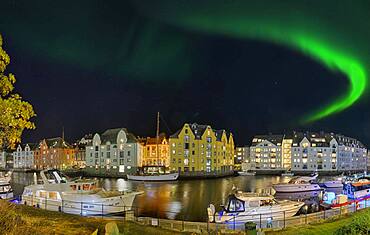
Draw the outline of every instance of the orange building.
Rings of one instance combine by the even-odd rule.
[[[34,152],[34,168],[39,170],[48,168],[65,169],[73,166],[74,162],[74,155],[76,150],[70,145],[66,142],[65,142],[63,138],[58,137],[58,138],[45,139],[40,142],[38,146]]]
[[[168,139],[164,136],[166,135],[160,135],[158,139],[158,145],[157,142],[157,138],[148,137],[140,140],[141,144],[143,145],[143,149],[142,166],[162,166],[169,167],[170,160],[169,151],[169,146]],[[158,153],[157,150],[157,146],[158,148]]]

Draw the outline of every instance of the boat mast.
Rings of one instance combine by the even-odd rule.
[[[158,147],[159,137],[159,117],[160,113],[158,111],[157,114],[157,122],[156,137],[156,151],[157,163],[158,169],[159,167],[159,151]],[[159,169],[158,170],[159,173]]]

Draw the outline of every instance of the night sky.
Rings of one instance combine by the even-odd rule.
[[[125,127],[138,136],[155,135],[156,112],[160,111],[163,119],[160,130],[172,135],[185,122],[195,122],[233,131],[237,145],[248,145],[255,134],[279,133],[294,130],[327,131],[340,133],[357,138],[370,146],[370,105],[367,85],[357,96],[349,94],[350,89],[360,84],[343,63],[350,62],[357,65],[367,80],[370,72],[370,2],[366,0],[350,1],[286,1],[282,4],[272,1],[179,1],[118,1],[114,3],[103,1],[26,1],[5,1],[0,2],[0,32],[3,36],[5,49],[12,59],[7,71],[15,74],[17,79],[16,90],[34,106],[37,115],[34,119],[37,129],[23,133],[23,140],[29,142],[37,141],[42,138],[60,136],[64,126],[66,139],[72,141],[88,133],[101,132],[108,128]],[[322,50],[321,45],[329,46],[330,51]],[[331,105],[341,103],[336,109],[330,109]],[[345,102],[350,95],[353,101]],[[310,39],[301,42],[302,37]]]

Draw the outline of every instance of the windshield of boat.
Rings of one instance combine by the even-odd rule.
[[[289,182],[291,184],[295,184],[306,183],[308,182],[300,177],[293,177]]]
[[[227,211],[230,212],[241,212],[245,210],[244,207],[244,201],[238,199],[234,196],[230,196],[232,197],[229,197],[229,203],[228,201]]]

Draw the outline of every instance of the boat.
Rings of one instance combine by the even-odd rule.
[[[209,222],[221,223],[236,222],[257,222],[269,220],[280,220],[294,216],[304,204],[303,202],[299,202],[287,200],[277,200],[271,195],[262,195],[254,193],[237,192],[237,193],[229,195],[226,202],[226,206],[222,206],[222,211],[216,212],[214,204],[210,204],[207,210]]]
[[[4,182],[0,182],[0,199],[9,199],[13,198],[14,194],[13,196],[13,190],[9,182],[8,183]]]
[[[287,183],[282,183],[274,184],[273,186],[274,190],[278,193],[291,193],[295,192],[314,191],[321,190],[320,186],[316,183],[312,182],[315,181],[318,175],[316,174],[312,176],[304,176],[294,177]]]
[[[324,181],[321,185],[322,187],[327,188],[343,188],[343,184],[342,180],[327,180],[329,181]]]
[[[152,172],[144,171],[140,173],[136,174],[128,174],[127,177],[128,180],[139,181],[175,181],[177,180],[179,176],[179,172],[171,173],[166,173],[165,166],[163,165],[164,166],[159,165],[159,154],[158,150],[159,134],[159,121],[160,115],[158,111],[157,116],[157,120],[156,141],[156,154],[158,166],[143,166],[143,169],[148,168],[152,168],[157,169],[156,172]],[[162,172],[161,172],[160,168],[163,168]]]
[[[58,211],[72,214],[76,214],[86,216],[103,215],[121,213],[127,210],[130,210],[136,195],[141,194],[141,192],[129,192],[107,191],[101,188],[97,188],[97,181],[80,179],[70,181],[58,170],[53,169],[49,170],[44,170],[40,172],[42,184],[38,184],[36,174],[34,176],[34,184],[25,187],[21,198],[21,203],[27,205],[54,211]]]
[[[243,176],[255,176],[256,175],[256,171],[246,170],[248,171],[238,171],[238,175]]]
[[[348,197],[350,199],[359,199],[365,197],[370,196],[370,180],[366,179],[360,179],[356,182],[350,182],[345,184],[344,187],[344,192]]]
[[[148,175],[150,174],[142,175],[127,175],[128,180],[141,181],[173,181],[178,179],[179,175],[179,173],[169,173],[165,174],[156,174]]]
[[[294,175],[294,173],[289,170],[284,172],[280,175],[283,177],[293,177]]]
[[[0,176],[0,184],[3,183],[9,183],[11,179],[12,173],[12,171],[9,171],[2,176]]]

